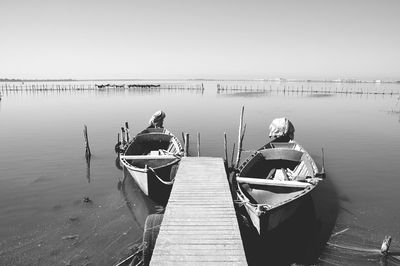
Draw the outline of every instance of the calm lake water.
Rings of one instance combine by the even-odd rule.
[[[383,258],[376,253],[385,235],[391,235],[393,239],[391,251],[400,251],[400,212],[398,207],[400,182],[400,105],[398,95],[368,94],[364,92],[400,92],[400,84],[276,83],[261,82],[203,81],[204,90],[120,90],[98,91],[94,90],[48,91],[3,91],[0,108],[0,265],[112,265],[129,254],[141,240],[146,216],[162,209],[144,195],[129,177],[122,182],[124,173],[116,167],[114,148],[119,130],[125,121],[129,122],[131,133],[135,134],[145,127],[151,115],[160,108],[168,114],[163,124],[181,140],[181,131],[191,135],[190,153],[196,155],[196,133],[201,133],[201,156],[223,157],[223,133],[227,132],[229,152],[236,141],[241,107],[245,107],[244,119],[247,126],[243,149],[253,150],[268,141],[268,126],[275,117],[288,117],[296,127],[295,139],[303,145],[321,166],[321,147],[325,152],[325,168],[328,176],[313,193],[311,203],[314,215],[313,233],[304,238],[314,238],[312,251],[316,264],[339,265],[344,264],[375,265],[380,263],[399,264],[394,257]],[[83,124],[88,126],[89,141],[93,155],[89,169],[84,158]],[[217,83],[224,87],[239,89],[217,92]],[[292,261],[282,259],[286,264],[297,262],[294,255]],[[132,84],[138,82],[116,81],[112,83]],[[182,85],[198,84],[202,82],[192,81]],[[89,197],[92,202],[83,202],[84,197]],[[158,84],[163,81],[150,81],[146,83]],[[99,81],[90,83],[104,84],[109,82]],[[348,90],[353,93],[335,93]],[[303,91],[313,89],[313,93]]]

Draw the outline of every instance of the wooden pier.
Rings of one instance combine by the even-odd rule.
[[[198,157],[185,157],[181,160],[179,168],[156,242],[150,265],[247,265],[241,237],[230,190],[222,158]]]

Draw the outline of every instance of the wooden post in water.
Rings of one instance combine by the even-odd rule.
[[[87,131],[87,127],[88,126],[84,125],[84,130],[83,130],[85,142],[85,156],[88,161],[91,157],[91,152],[90,150],[88,136]]]
[[[125,122],[125,126],[126,134],[127,142],[128,144],[130,140],[129,127],[128,122]]]
[[[235,147],[235,143],[233,143],[232,153],[231,160],[231,167],[234,168],[234,157]]]
[[[322,166],[321,173],[325,174],[325,170],[324,155],[324,149],[322,146]]]
[[[124,146],[126,143],[125,135],[125,131],[124,127],[121,127],[121,131],[122,145]]]
[[[197,149],[198,157],[200,157],[200,132],[198,132],[197,135]]]
[[[243,136],[242,138],[243,132],[243,120],[244,110],[244,106],[242,106],[240,118],[239,128],[238,137],[238,143],[237,150],[236,163],[235,167],[237,168],[239,165],[241,155],[242,147],[242,142]]]
[[[228,165],[228,158],[227,143],[227,136],[225,131],[224,134],[224,148],[225,160]]]
[[[185,133],[184,138],[184,156],[189,156],[189,134],[187,133]]]

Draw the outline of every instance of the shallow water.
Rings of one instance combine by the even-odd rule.
[[[124,175],[115,165],[114,147],[119,129],[125,121],[129,121],[131,133],[136,133],[145,127],[150,116],[159,108],[166,112],[165,126],[181,139],[181,132],[190,133],[190,153],[196,155],[196,133],[201,133],[201,155],[223,157],[223,132],[228,134],[229,155],[237,136],[241,105],[245,107],[246,135],[244,141],[244,150],[257,149],[268,140],[268,127],[273,118],[286,116],[293,122],[296,130],[295,137],[321,166],[321,148],[324,148],[327,177],[312,195],[312,202],[319,227],[315,234],[317,246],[313,247],[314,256],[320,264],[376,264],[380,257],[371,257],[367,254],[325,245],[327,241],[362,248],[379,248],[385,235],[393,235],[392,250],[400,250],[398,242],[400,235],[398,203],[400,199],[398,191],[400,166],[400,120],[398,95],[365,94],[368,92],[400,92],[400,84],[277,83],[259,82],[203,81],[204,90],[151,90],[97,91],[93,90],[49,91],[3,91],[0,109],[0,265],[111,265],[128,254],[141,239],[144,221],[147,214],[156,212],[160,207],[144,196],[133,182],[120,183]],[[89,170],[84,157],[83,124],[88,126],[89,141],[93,155]],[[224,87],[240,89],[217,92],[217,83]],[[330,239],[330,235],[345,229],[346,231]],[[89,197],[90,202],[83,202],[84,197]],[[312,87],[314,92],[304,92]],[[163,81],[148,81],[157,84]],[[190,84],[201,83],[192,80]],[[346,90],[350,93],[338,93]]]

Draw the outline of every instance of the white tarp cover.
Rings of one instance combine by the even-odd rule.
[[[292,139],[294,138],[294,134],[295,130],[293,125],[290,120],[286,119],[288,118],[282,117],[284,118],[277,118],[273,120],[269,127],[270,131],[269,136],[270,138],[273,137],[275,138],[287,135],[292,135],[291,138]]]

